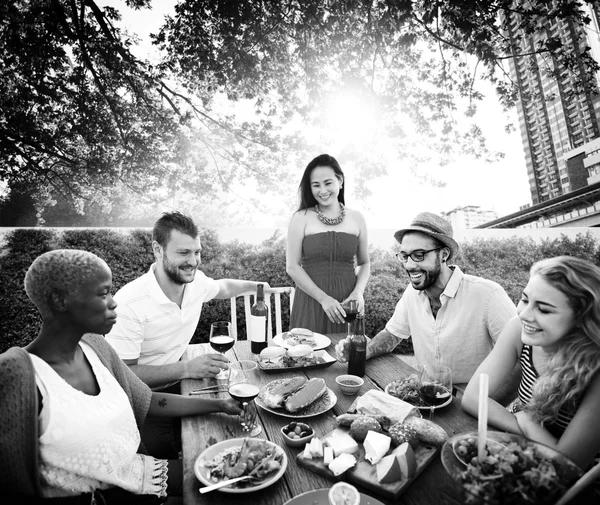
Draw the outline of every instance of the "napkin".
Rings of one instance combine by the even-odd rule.
[[[392,423],[401,422],[407,417],[411,415],[418,417],[422,417],[418,409],[412,405],[404,401],[378,390],[370,390],[355,400],[355,409],[358,414],[371,415],[384,415],[388,417]]]

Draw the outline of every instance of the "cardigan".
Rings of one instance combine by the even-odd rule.
[[[41,497],[39,468],[38,395],[33,365],[28,352],[22,348],[14,347],[0,355],[0,488],[9,494],[36,497]],[[124,390],[132,407],[138,428],[141,429],[150,406],[152,391],[123,362],[101,335],[86,334],[81,339],[92,347],[100,359]],[[137,452],[145,452],[145,448],[141,445]]]

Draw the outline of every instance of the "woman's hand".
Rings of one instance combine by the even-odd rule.
[[[534,420],[530,412],[525,411],[521,411],[514,414],[519,427],[525,437],[531,440],[547,445],[551,447],[555,447],[557,443],[557,439],[552,435],[542,426],[540,422]]]
[[[243,411],[241,407],[240,408],[240,403],[232,398],[228,398],[223,400],[221,410],[225,413],[232,415],[240,415]]]
[[[348,306],[350,301],[356,301],[357,303],[357,307],[358,313],[363,313],[364,309],[364,298],[362,293],[355,293],[353,292],[344,300],[341,303],[342,306]]]
[[[345,312],[341,304],[336,300],[330,296],[326,296],[321,303],[322,308],[331,322],[340,324],[345,323]]]

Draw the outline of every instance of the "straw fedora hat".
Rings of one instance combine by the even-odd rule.
[[[459,249],[459,245],[453,238],[453,229],[451,224],[445,219],[435,214],[428,212],[423,212],[416,216],[409,227],[401,229],[394,233],[394,237],[400,244],[405,233],[413,231],[424,233],[438,240],[450,249],[450,253],[448,260],[454,257],[457,253]]]

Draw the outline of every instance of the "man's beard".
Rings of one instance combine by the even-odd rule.
[[[163,268],[167,276],[170,280],[176,284],[182,285],[193,281],[195,277],[195,273],[191,278],[186,278],[183,273],[178,269],[180,268],[175,266],[165,257],[163,257]],[[197,268],[194,268],[194,274]]]
[[[421,274],[422,272],[422,277],[416,285],[412,280],[408,271],[407,272],[409,275],[409,279],[414,289],[420,291],[428,289],[436,283],[440,275],[441,271],[441,266],[438,256],[438,260],[434,268],[430,270],[420,269]]]

